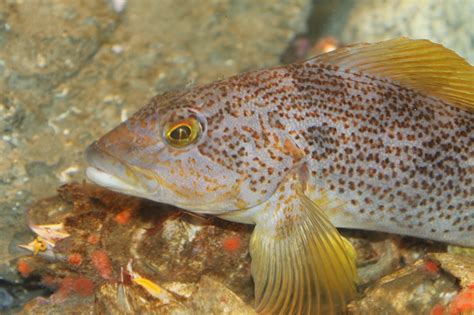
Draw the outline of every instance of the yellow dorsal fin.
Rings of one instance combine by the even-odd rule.
[[[474,112],[474,67],[468,63],[454,52],[440,45],[427,40],[413,40],[404,37],[372,44],[359,44],[342,48],[315,58],[315,62],[329,63],[345,69],[350,69],[364,72],[381,77],[390,78],[404,86],[413,88],[427,95],[431,95],[456,106]]]

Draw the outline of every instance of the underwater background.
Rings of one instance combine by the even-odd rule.
[[[214,313],[252,314],[253,287],[247,246],[251,227],[181,213],[172,208],[118,195],[81,182],[85,179],[84,149],[95,139],[128,117],[158,93],[215,80],[246,71],[302,60],[336,47],[359,42],[371,42],[403,36],[429,39],[444,45],[474,63],[474,0],[264,0],[260,1],[242,0],[81,0],[0,0],[0,312],[23,313],[101,312]],[[346,231],[358,251],[358,264],[361,281],[361,297],[348,308],[353,313],[422,314],[463,311],[463,295],[474,281],[474,264],[472,258],[446,253],[446,245],[378,233]],[[64,224],[70,236],[57,244],[56,252],[50,255],[34,255],[17,245],[30,243],[36,236],[28,226],[46,224]],[[164,288],[171,297],[154,297],[146,289],[123,277],[121,269],[126,269],[132,257],[134,271]]]

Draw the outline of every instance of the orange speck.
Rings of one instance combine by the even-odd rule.
[[[32,270],[28,263],[24,260],[20,259],[17,263],[17,269],[21,276],[25,278],[28,277]]]
[[[474,289],[469,286],[469,287],[462,291],[454,298],[449,307],[449,314],[452,315],[457,315],[466,314],[474,311]]]
[[[426,263],[425,261],[424,268],[425,270],[432,273],[437,273],[439,270],[439,268],[437,264],[431,261],[427,261]]]
[[[108,257],[107,253],[103,250],[95,250],[91,255],[91,259],[93,264],[98,272],[102,278],[106,279],[110,279],[112,275],[112,268],[109,257]]]
[[[82,262],[82,257],[79,253],[75,253],[68,256],[68,262],[69,264],[77,266],[81,264]]]
[[[126,209],[122,211],[115,216],[115,220],[117,223],[122,225],[128,223],[130,219],[131,215],[131,213],[129,209]]]
[[[313,49],[316,50],[321,53],[327,53],[332,51],[338,48],[339,44],[337,40],[333,37],[329,36],[326,36],[317,41]]]
[[[241,247],[241,240],[239,236],[233,236],[226,238],[223,242],[223,249],[229,252],[233,252],[237,250]]]
[[[93,294],[94,292],[94,288],[95,286],[93,281],[87,278],[83,277],[79,277],[75,279],[74,280],[74,291],[78,294],[82,296],[88,296]]]
[[[444,313],[445,308],[444,306],[440,304],[436,304],[432,309],[431,308],[430,315],[443,315]]]
[[[90,235],[89,235],[87,239],[88,243],[93,244],[91,245],[96,245],[98,242],[100,238],[99,237],[97,234],[92,234]]]

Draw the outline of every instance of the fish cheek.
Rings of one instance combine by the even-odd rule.
[[[196,151],[191,150],[185,154],[175,156],[173,160],[166,161],[166,168],[161,172],[164,179],[174,191],[189,202],[198,203],[203,206],[207,204],[218,204],[232,202],[235,189],[232,184],[236,177],[234,173],[218,165],[204,156],[200,156]]]

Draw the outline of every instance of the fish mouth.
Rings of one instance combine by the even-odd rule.
[[[99,140],[89,145],[85,151],[85,158],[88,164],[86,172],[87,177],[93,182],[100,186],[116,192],[147,199],[176,206],[197,213],[209,213],[215,215],[228,212],[230,210],[215,211],[222,203],[220,196],[212,200],[202,201],[200,196],[189,197],[192,192],[185,191],[175,184],[167,181],[154,170],[150,170],[141,167],[132,161],[125,160],[118,154],[113,154],[114,147],[103,143]]]
[[[86,174],[89,179],[95,183],[111,190],[132,195],[148,195],[152,192],[149,185],[144,186],[140,179],[140,175],[136,172],[135,168],[130,167],[126,162],[122,161],[108,152],[100,146],[98,142],[94,142],[86,149],[85,154],[86,161],[89,165],[86,170]]]

